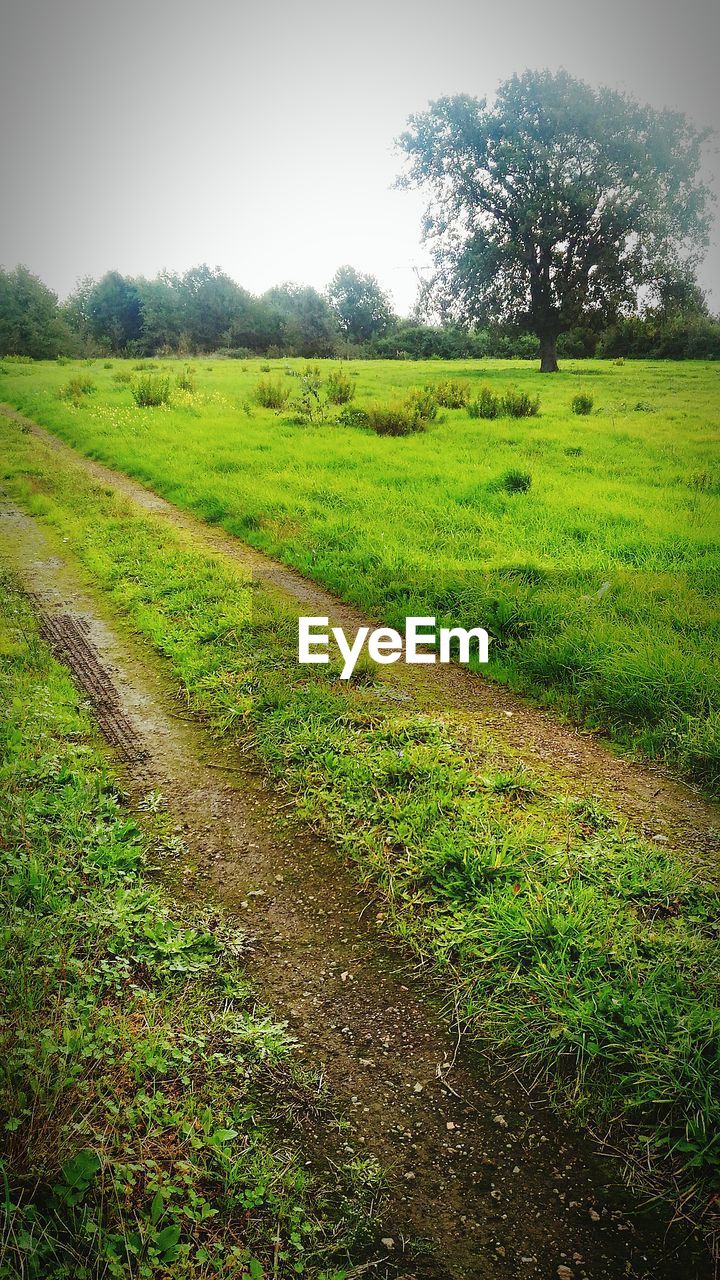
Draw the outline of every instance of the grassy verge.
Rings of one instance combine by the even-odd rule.
[[[705,1217],[720,1166],[720,1065],[718,1058],[718,896],[694,878],[669,852],[640,840],[592,799],[572,797],[487,750],[468,759],[444,723],[398,709],[366,673],[349,688],[330,667],[296,668],[294,619],[261,592],[251,592],[235,567],[93,483],[77,468],[10,424],[0,424],[6,448],[6,482],[25,504],[54,527],[130,622],[168,661],[190,704],[208,714],[217,733],[248,736],[306,817],[320,826],[355,860],[359,873],[383,895],[385,923],[434,964],[472,1030],[550,1081],[559,1101],[624,1146],[644,1184],[680,1199],[697,1217]]]
[[[328,1108],[293,1069],[287,1033],[256,1006],[240,967],[242,939],[219,921],[179,914],[147,880],[147,861],[164,830],[142,831],[124,807],[104,767],[73,686],[38,639],[28,607],[3,575],[0,594],[0,720],[3,724],[0,772],[0,864],[3,991],[0,1019],[0,1277],[28,1280],[89,1280],[98,1276],[241,1280],[303,1275],[341,1280],[349,1254],[366,1257],[373,1235],[363,1214],[363,1186],[377,1180],[370,1165],[333,1174],[331,1183],[308,1173],[292,1111],[304,1112],[310,1124],[333,1123]]]
[[[178,363],[163,362],[157,375],[171,378],[171,405],[138,409],[125,378],[137,377],[129,360],[111,366],[5,365],[0,393],[75,446],[147,482],[168,498],[290,564],[394,627],[409,614],[438,616],[442,625],[486,625],[492,637],[489,674],[592,727],[601,727],[622,744],[664,757],[717,794],[720,788],[720,679],[717,669],[720,495],[717,461],[717,371],[711,364],[567,362],[560,377],[549,380],[525,362],[352,362],[353,412],[396,401],[427,384],[439,391],[449,375],[475,397],[484,386],[501,395],[513,387],[542,401],[540,417],[476,419],[465,408],[443,409],[425,432],[395,440],[332,419],[299,427],[292,404],[299,391],[302,362],[272,362],[268,378],[292,399],[282,415],[256,402],[262,372],[255,361],[199,363],[190,393],[174,384]],[[593,413],[578,417],[570,402],[578,392],[592,395]],[[75,376],[93,388],[81,397],[58,398]],[[324,362],[321,378],[337,366]]]

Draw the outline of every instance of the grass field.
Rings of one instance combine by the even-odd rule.
[[[432,614],[446,625],[485,625],[492,635],[490,674],[591,726],[601,726],[618,741],[670,760],[711,790],[720,788],[720,675],[717,667],[720,509],[720,371],[713,364],[614,364],[600,361],[566,362],[560,376],[544,377],[522,362],[356,362],[347,367],[355,390],[352,409],[403,397],[410,389],[452,378],[464,382],[474,397],[484,384],[500,392],[515,386],[541,399],[539,417],[472,420],[465,409],[442,409],[426,431],[402,438],[379,437],[369,428],[337,424],[338,408],[323,421],[299,424],[292,403],[300,394],[302,362],[197,361],[192,368],[165,360],[148,371],[171,380],[171,405],[144,409],[134,403],[130,381],[144,372],[118,360],[84,365],[3,363],[0,396],[84,451],[138,477],[169,498],[284,560],[390,624],[401,624],[407,614]],[[262,378],[278,381],[292,398],[282,413],[260,407],[255,394]],[[581,391],[594,397],[592,413],[573,415],[570,401]],[[87,393],[58,397],[78,375],[90,383]],[[530,484],[513,492],[512,472]]]
[[[590,797],[575,795],[478,743],[467,753],[445,723],[390,705],[373,683],[343,684],[331,668],[298,668],[286,657],[294,644],[295,618],[249,585],[239,570],[88,477],[80,468],[7,420],[1,422],[4,484],[25,507],[48,524],[130,625],[162,654],[185,696],[220,735],[238,736],[260,754],[303,816],[322,828],[355,862],[360,876],[383,898],[385,924],[433,966],[470,1030],[550,1082],[559,1102],[614,1136],[646,1186],[677,1198],[700,1219],[706,1213],[718,1171],[717,984],[717,898],[668,851],[644,840]]]

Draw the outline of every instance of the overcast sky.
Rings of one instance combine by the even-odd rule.
[[[392,145],[409,115],[442,94],[492,95],[499,82],[517,70],[562,66],[580,78],[629,91],[641,100],[682,110],[697,123],[719,129],[720,4],[715,0],[573,0],[485,0],[426,3],[386,0],[251,4],[235,0],[0,0],[0,96],[3,193],[0,205],[0,262],[9,267],[22,261],[63,296],[83,274],[97,277],[109,268],[151,276],[163,267],[179,271],[203,261],[220,266],[253,292],[288,279],[323,287],[343,262],[375,274],[403,313],[411,308],[426,259],[420,241],[421,198],[391,188],[401,162]],[[720,309],[720,250],[716,223],[715,242],[701,278]],[[718,154],[713,149],[707,163],[717,188]]]

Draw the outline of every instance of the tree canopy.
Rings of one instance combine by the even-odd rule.
[[[352,342],[365,342],[387,330],[392,318],[392,306],[373,275],[360,273],[352,267],[346,265],[339,268],[328,287],[328,296],[339,326],[344,335]]]
[[[441,316],[471,324],[510,323],[539,337],[543,370],[555,370],[557,336],[593,318],[605,325],[637,308],[642,297],[661,300],[678,280],[685,291],[708,235],[709,192],[698,177],[702,146],[708,136],[676,112],[655,110],[607,88],[594,89],[565,72],[529,71],[505,81],[492,104],[466,95],[441,98],[411,119],[399,142],[410,162],[399,184],[424,188],[430,195],[423,231],[432,249],[436,271],[428,287]]]

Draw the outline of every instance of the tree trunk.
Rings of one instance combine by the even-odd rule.
[[[540,371],[544,373],[550,373],[557,372],[559,368],[557,358],[557,338],[555,334],[540,335],[540,354],[541,362]]]

